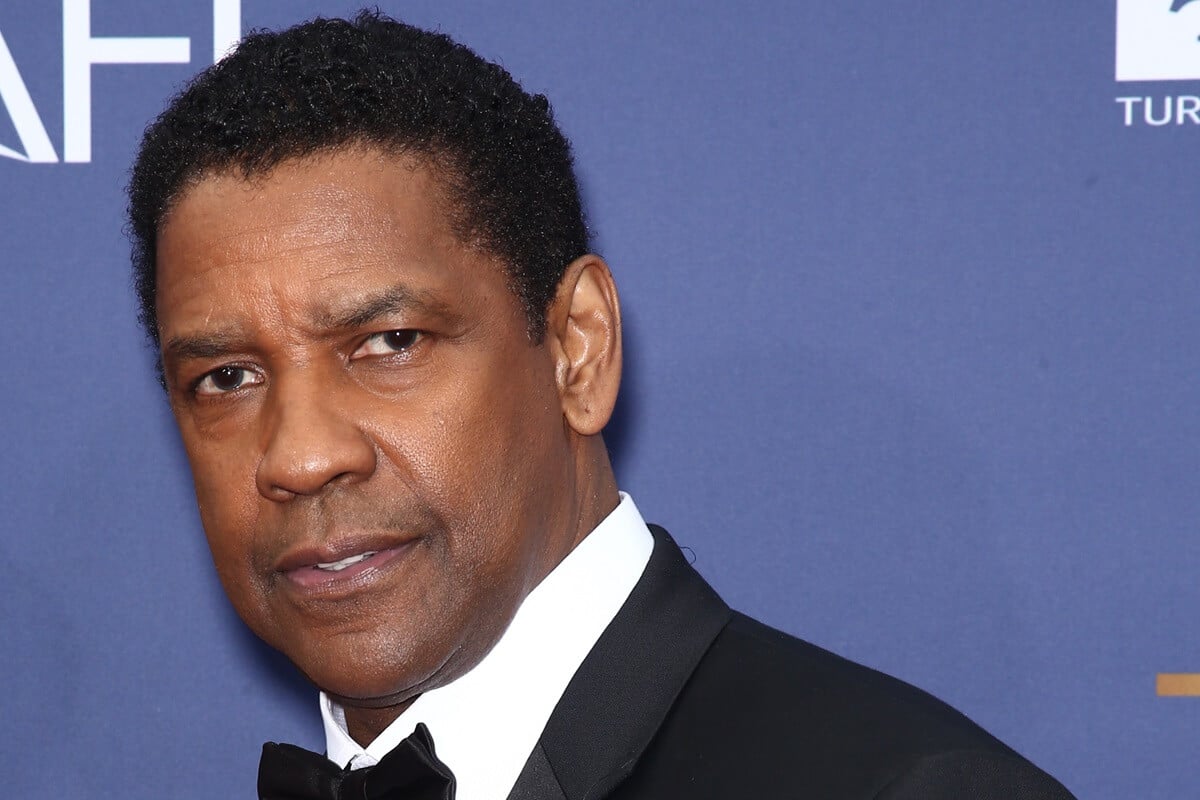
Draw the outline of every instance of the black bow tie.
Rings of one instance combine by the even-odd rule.
[[[356,770],[340,769],[325,757],[289,744],[265,743],[259,769],[258,790],[260,800],[455,800],[455,780],[452,771],[435,756],[432,738],[424,724],[418,724],[415,731],[374,766]]]

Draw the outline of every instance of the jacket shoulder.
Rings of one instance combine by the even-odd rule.
[[[935,786],[964,775],[1005,787],[1036,786],[1041,779],[1057,784],[958,711],[920,689],[771,628],[740,614],[734,614],[701,660],[658,733],[631,776],[628,797],[724,797],[753,795],[842,798],[942,797]],[[1070,798],[1064,789],[1062,794],[998,794],[994,797]],[[908,784],[920,787],[918,794],[908,794]],[[945,797],[961,797],[948,787]],[[978,793],[969,796],[985,798],[993,795]]]

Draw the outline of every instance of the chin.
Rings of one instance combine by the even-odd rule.
[[[420,689],[413,688],[381,693],[378,687],[369,687],[355,686],[341,687],[348,691],[338,691],[332,687],[322,687],[318,684],[321,689],[335,701],[343,706],[371,709],[382,709],[406,705],[421,693]]]
[[[419,656],[399,648],[384,648],[378,652],[368,645],[351,641],[342,646],[320,643],[304,648],[303,654],[285,653],[313,684],[345,705],[373,708],[381,708],[400,704],[439,684],[439,669],[446,661],[445,657]]]

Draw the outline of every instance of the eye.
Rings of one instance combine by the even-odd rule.
[[[374,334],[368,337],[351,356],[352,359],[369,356],[385,356],[404,352],[412,348],[424,335],[419,331],[411,329],[400,329]]]
[[[199,379],[194,390],[197,395],[206,396],[212,396],[226,394],[248,386],[262,383],[262,379],[259,374],[245,367],[227,365],[208,373]]]

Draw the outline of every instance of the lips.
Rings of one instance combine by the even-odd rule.
[[[385,540],[369,538],[348,538],[325,543],[320,546],[296,548],[286,553],[277,563],[276,572],[282,575],[293,589],[305,594],[325,594],[355,591],[366,587],[382,575],[383,569],[411,549],[416,539],[397,540],[393,536]]]

